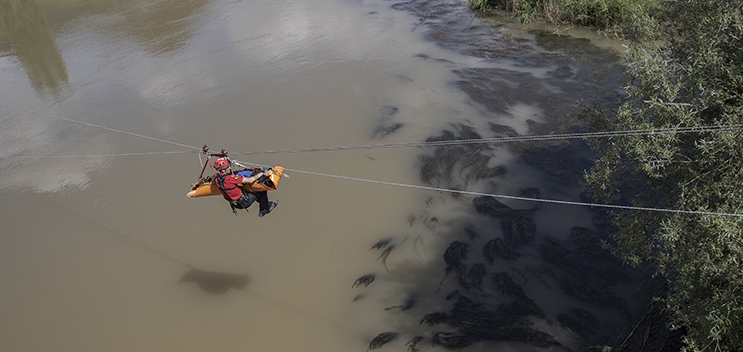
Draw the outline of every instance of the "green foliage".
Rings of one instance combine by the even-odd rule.
[[[615,32],[625,31],[625,27],[633,28],[636,22],[644,22],[654,13],[657,6],[657,0],[469,0],[471,8],[481,10],[497,8],[513,12],[514,18],[524,23],[530,22],[536,18],[542,18],[554,24],[576,24],[586,26],[592,26]]]
[[[469,0],[469,1],[471,8],[476,9],[480,9],[482,10],[497,7],[503,1],[501,0]]]
[[[532,21],[536,17],[538,10],[543,4],[543,0],[534,0],[530,1],[523,1],[518,4],[518,9],[515,11],[514,16],[517,20],[523,23],[528,23]]]
[[[743,4],[741,0],[665,0],[655,15],[655,19],[635,28],[634,42],[627,55],[630,84],[627,89],[628,98],[616,111],[608,113],[594,107],[585,110],[583,117],[593,130],[608,131],[743,124]],[[708,216],[625,211],[615,213],[614,221],[618,228],[616,252],[630,263],[653,263],[670,284],[666,304],[676,318],[673,326],[686,328],[687,350],[743,351],[743,236],[743,217]],[[623,137],[591,142],[600,157],[586,175],[587,189],[596,200],[649,207],[743,214],[743,131],[731,131]]]

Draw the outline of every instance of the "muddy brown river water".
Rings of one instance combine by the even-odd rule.
[[[618,265],[595,245],[607,230],[600,215],[589,208],[465,195],[404,186],[409,185],[582,202],[579,179],[591,155],[579,141],[366,149],[306,152],[288,150],[572,132],[580,130],[571,116],[580,100],[610,105],[622,95],[621,44],[575,29],[546,29],[515,24],[504,15],[479,16],[469,10],[465,1],[300,0],[0,0],[0,305],[0,351],[365,351],[378,333],[393,338],[379,350],[404,351],[419,337],[418,350],[436,351],[461,345],[468,351],[565,351],[614,342],[634,308],[632,272]],[[272,214],[258,219],[257,209],[235,216],[220,197],[188,199],[185,195],[202,168],[198,150],[205,144],[247,163],[286,166],[288,176],[270,196],[281,204]],[[375,280],[367,285],[357,280],[365,275]]]

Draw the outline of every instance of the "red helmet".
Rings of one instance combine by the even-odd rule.
[[[226,169],[230,167],[230,161],[226,158],[218,158],[214,163],[214,165],[217,171],[221,171]]]

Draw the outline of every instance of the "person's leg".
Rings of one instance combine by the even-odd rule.
[[[263,191],[265,192],[258,192],[258,199],[260,206],[260,208],[259,217],[263,217],[265,215],[269,213],[275,208],[278,203],[278,200],[272,201],[269,202],[268,199],[267,192]]]
[[[255,194],[249,192],[243,191],[243,195],[236,203],[236,207],[239,209],[246,209],[252,205],[258,198]]]
[[[270,206],[267,194],[267,191],[261,191],[263,192],[259,192],[251,193],[256,196],[259,203],[260,210],[263,211],[268,211]]]

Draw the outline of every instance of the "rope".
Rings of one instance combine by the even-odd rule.
[[[4,158],[8,159],[15,158],[78,158],[106,157],[133,156],[157,155],[172,154],[192,154],[197,152],[187,151],[173,151],[169,152],[151,152],[129,153],[107,154],[96,154],[74,155],[32,155],[0,156],[0,158]]]
[[[671,128],[604,132],[589,132],[565,134],[534,135],[526,136],[502,137],[467,139],[460,139],[437,141],[379,144],[348,146],[344,146],[309,148],[255,151],[231,153],[231,155],[247,155],[288,153],[334,151],[363,150],[390,148],[421,147],[428,146],[441,146],[475,144],[484,144],[517,142],[574,139],[631,136],[648,135],[656,135],[686,133],[693,133],[725,131],[743,130],[743,124],[727,125]]]
[[[284,153],[319,151],[353,150],[407,147],[454,145],[486,143],[497,143],[523,141],[608,137],[663,134],[684,133],[695,133],[717,131],[729,131],[743,129],[743,124],[731,125],[688,127],[623,131],[562,134],[530,136],[504,137],[420,142],[385,144],[315,148],[296,149],[290,150],[276,150],[234,153],[246,155],[257,154]],[[726,213],[665,209],[567,201],[522,197],[449,189],[372,180],[290,169],[284,169],[290,171],[320,176],[387,185],[414,188],[435,191],[517,200],[557,204],[596,207],[626,210],[634,210],[703,215],[743,217],[743,214]],[[58,116],[10,106],[1,104],[5,107],[43,116],[54,118],[91,127],[141,138],[201,151],[201,148],[98,125],[74,120]]]
[[[328,151],[363,150],[376,149],[433,146],[438,146],[499,143],[533,141],[575,139],[629,136],[711,132],[743,130],[743,123],[733,125],[702,126],[620,131],[602,132],[588,132],[564,134],[557,134],[522,136],[467,139],[460,139],[437,141],[380,144],[293,149],[255,151],[231,153],[231,155],[245,155],[268,154]],[[34,114],[105,130],[191,149],[201,151],[201,148],[157,138],[134,133],[48,114],[17,107],[13,107],[5,104],[0,104],[1,106]],[[161,153],[127,153],[123,154],[100,155],[103,156],[152,155]],[[85,157],[81,156],[56,156],[59,157]]]
[[[395,182],[373,180],[351,177],[286,168],[283,170],[312,175],[347,180],[386,185],[451,193],[456,193],[470,195],[525,201],[578,206],[598,207],[623,210],[634,210],[672,213],[716,216],[739,217],[743,217],[743,214],[716,212],[695,211],[657,208],[628,206],[608,204],[582,202],[559,200],[504,195],[500,194],[487,193],[443,188],[399,183]],[[266,167],[263,165],[243,162],[243,163],[252,165]]]
[[[190,149],[201,150],[201,148],[157,138],[121,130],[85,122],[79,121],[58,116],[35,111],[30,110],[22,108],[10,106],[2,103],[2,106],[12,109],[23,111],[28,113],[57,119],[68,122],[79,124],[86,126],[105,130],[113,132],[127,135],[150,140],[168,144],[175,145],[181,147]]]
[[[258,151],[230,153],[232,155],[246,155],[292,153],[305,152],[336,151],[361,150],[392,148],[459,145],[476,144],[487,144],[517,142],[592,138],[671,134],[713,132],[743,130],[743,124],[731,125],[708,126],[637,130],[605,132],[592,132],[565,134],[533,135],[527,136],[501,137],[470,139],[399,143],[325,147]],[[195,153],[182,151],[175,151],[171,152],[154,152],[132,153],[106,154],[76,155],[42,156],[0,156],[0,158],[72,158],[95,157],[137,156],[148,155]],[[133,134],[137,136],[153,140],[161,141],[172,144],[181,145],[181,144],[150,137]],[[94,125],[96,127],[127,134],[131,133]],[[192,149],[202,149],[197,147],[182,145]],[[82,124],[91,125],[87,123]]]

